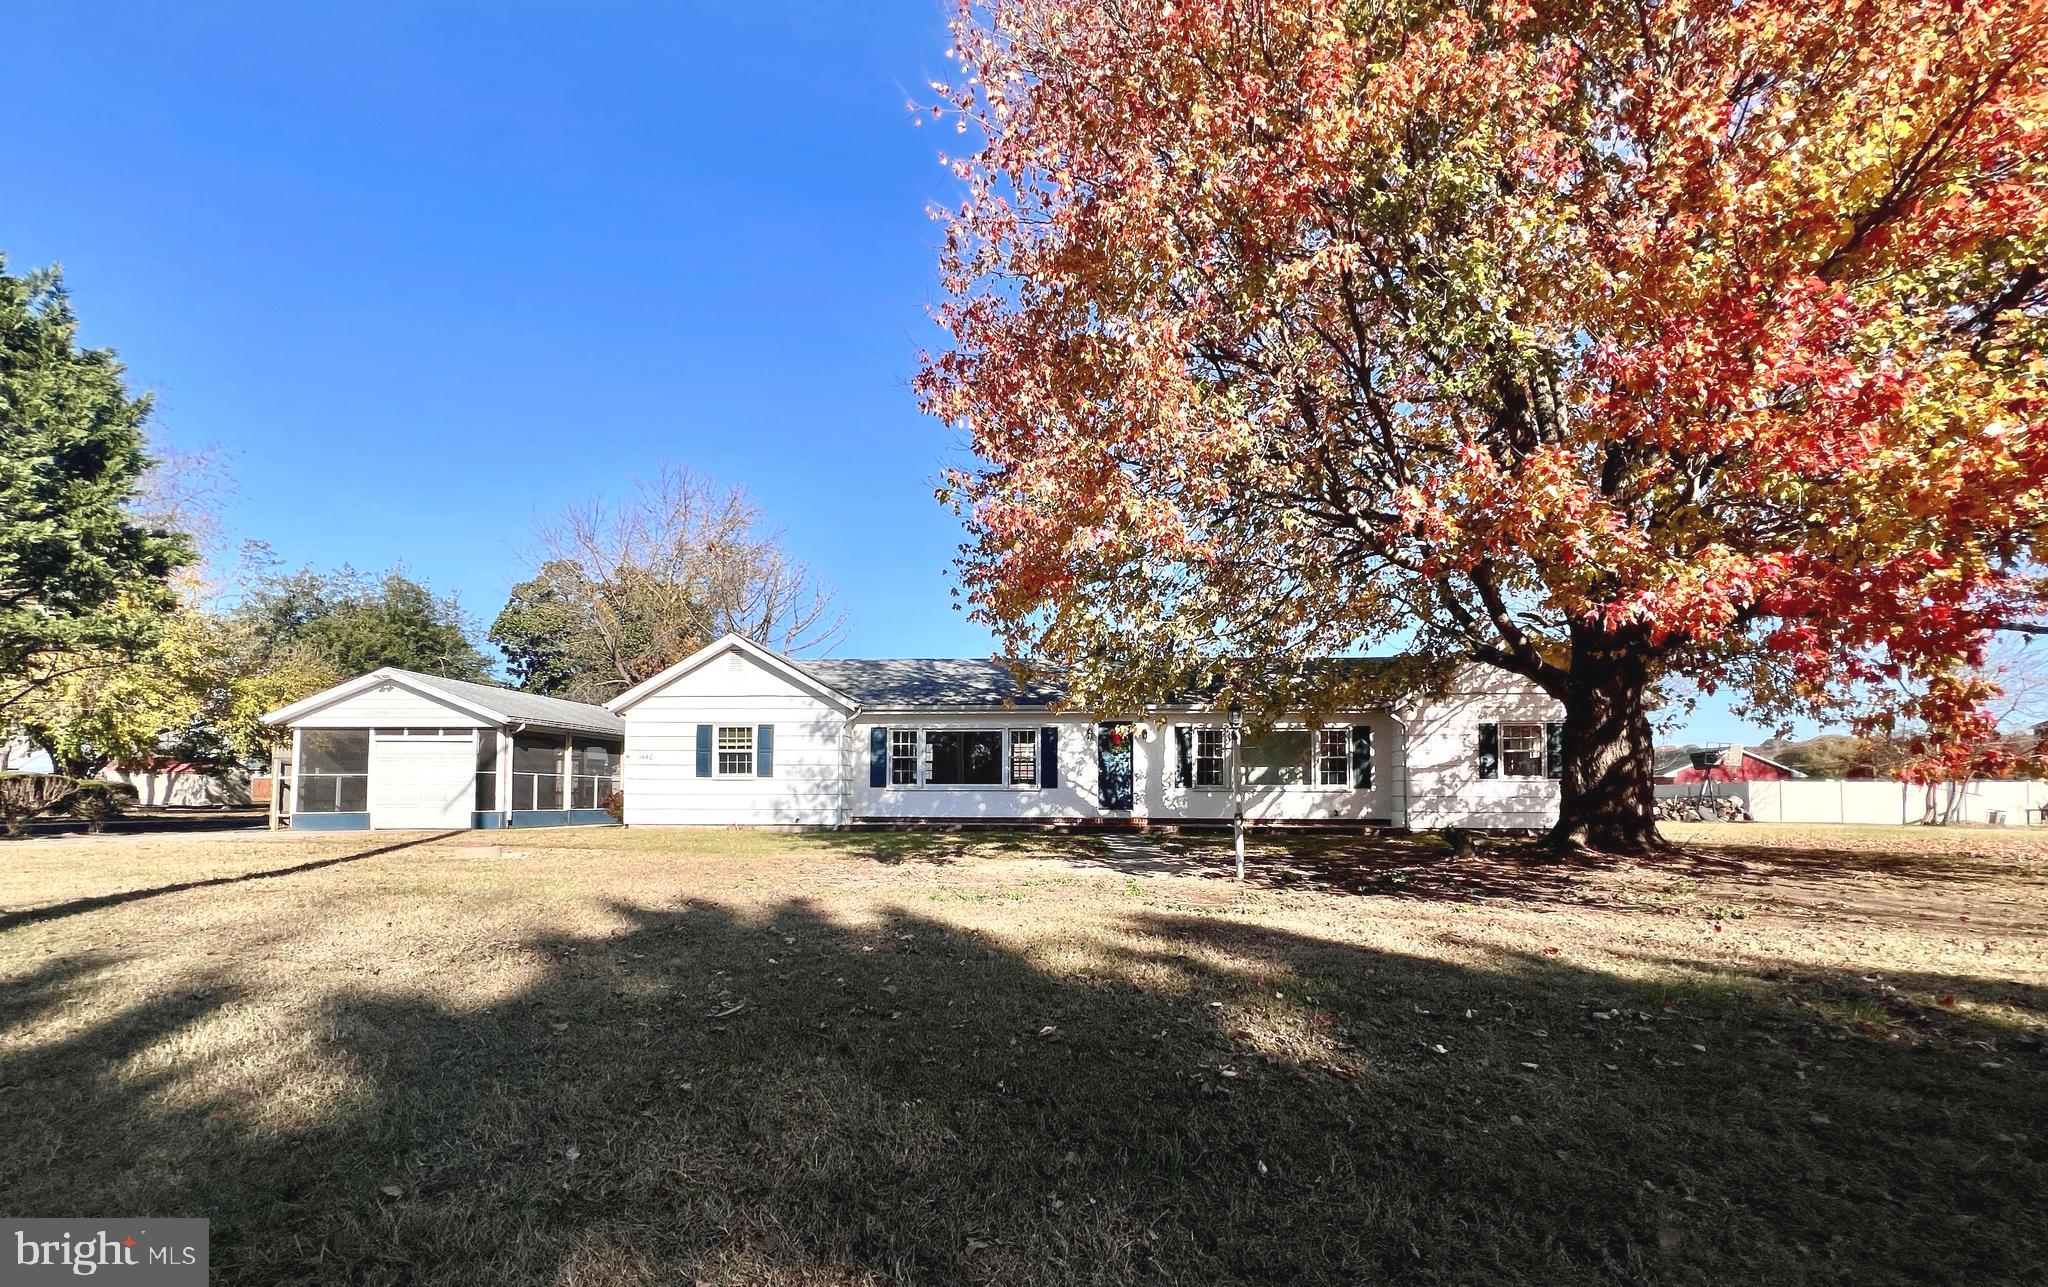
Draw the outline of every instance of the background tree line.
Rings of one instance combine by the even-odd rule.
[[[56,269],[11,275],[0,257],[0,741],[23,741],[47,753],[58,773],[78,778],[167,758],[222,769],[264,761],[275,735],[259,716],[353,676],[385,666],[491,683],[499,663],[479,645],[479,627],[453,595],[439,594],[400,567],[379,573],[286,567],[265,544],[247,543],[224,572],[216,572],[224,472],[216,459],[150,451],[150,398],[131,393],[113,351],[79,347],[77,318]],[[514,588],[485,640],[501,649],[512,681],[530,691],[601,702],[733,629],[787,652],[819,648],[837,637],[842,621],[822,583],[790,555],[744,491],[666,466],[620,502],[579,504],[538,528],[539,570]]]

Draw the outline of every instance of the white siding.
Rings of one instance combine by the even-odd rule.
[[[1192,716],[1134,724],[1139,736],[1134,749],[1134,809],[1108,812],[1101,807],[1096,749],[1098,721],[1088,717],[1015,711],[981,714],[864,715],[854,722],[848,742],[848,775],[853,784],[854,818],[936,818],[958,820],[1048,819],[1227,820],[1233,813],[1230,789],[1196,789],[1174,785],[1177,752],[1173,724],[1215,722]],[[1053,788],[908,786],[870,787],[870,740],[872,728],[1038,728],[1048,726],[1059,728],[1059,781]],[[1347,717],[1335,722],[1373,726],[1375,757],[1374,787],[1359,791],[1303,785],[1249,787],[1245,792],[1246,817],[1259,821],[1390,820],[1399,794],[1399,730],[1391,716],[1381,713]]]
[[[453,705],[423,695],[393,683],[386,683],[331,704],[291,722],[296,728],[364,728],[413,726],[459,728],[486,727],[487,722]]]
[[[1562,719],[1562,706],[1529,682],[1490,667],[1472,666],[1461,672],[1450,693],[1402,712],[1406,759],[1402,798],[1395,823],[1420,830],[1449,827],[1490,828],[1547,828],[1556,822],[1560,796],[1559,783],[1545,778],[1480,778],[1478,772],[1479,725],[1486,722],[1547,722]]]
[[[1135,813],[1120,811],[1106,815],[1100,806],[1095,750],[1096,722],[1085,717],[1019,710],[986,714],[925,713],[899,716],[866,715],[855,722],[847,742],[847,776],[852,788],[854,818],[937,818],[957,820],[1062,819],[1141,816],[1144,803],[1146,744],[1140,742],[1135,763]],[[1026,787],[987,788],[932,786],[870,787],[870,740],[872,728],[962,728],[997,729],[1058,727],[1058,783],[1052,788]]]
[[[732,647],[673,678],[626,709],[625,820],[632,825],[837,825],[857,819],[1042,820],[1230,818],[1232,793],[1174,786],[1174,723],[1201,723],[1196,716],[1175,716],[1136,722],[1142,733],[1134,749],[1134,809],[1105,813],[1099,799],[1095,718],[1030,710],[848,714],[835,698]],[[1364,790],[1297,785],[1247,788],[1246,815],[1257,821],[1383,820],[1397,826],[1544,827],[1556,819],[1559,785],[1549,779],[1480,779],[1477,774],[1478,724],[1559,719],[1560,707],[1525,681],[1475,666],[1449,696],[1407,710],[1346,716],[1332,723],[1370,725],[1374,731],[1374,785]],[[1059,728],[1058,785],[1002,788],[869,785],[870,731],[878,728],[1047,728]],[[734,779],[696,776],[696,732],[698,725],[775,725],[774,776]]]
[[[837,825],[845,819],[844,713],[823,695],[765,668],[738,649],[729,648],[626,709],[625,820],[628,825]],[[696,731],[698,724],[775,725],[771,778],[696,777]]]

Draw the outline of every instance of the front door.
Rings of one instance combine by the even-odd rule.
[[[1102,808],[1107,811],[1128,811],[1134,808],[1134,725],[1127,722],[1101,723],[1098,728],[1098,752],[1099,794]]]

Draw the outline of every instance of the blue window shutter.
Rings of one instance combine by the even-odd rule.
[[[1058,727],[1047,726],[1041,729],[1039,756],[1039,785],[1043,787],[1056,787],[1058,783]]]
[[[766,778],[774,776],[773,769],[774,738],[775,726],[769,723],[757,726],[756,743],[756,777]]]
[[[1546,774],[1549,779],[1557,780],[1562,778],[1563,766],[1562,722],[1547,722],[1545,726],[1546,738]]]
[[[1351,784],[1354,789],[1370,789],[1373,785],[1373,756],[1372,727],[1363,725],[1353,725],[1350,730],[1351,744]]]
[[[698,724],[696,728],[696,777],[712,777],[713,755],[713,726],[709,724]]]
[[[1497,778],[1499,769],[1499,754],[1498,750],[1499,732],[1497,723],[1486,722],[1479,725],[1478,775],[1482,779]]]
[[[1190,786],[1192,781],[1192,745],[1193,731],[1188,725],[1178,725],[1173,728],[1176,751],[1174,782],[1177,787],[1185,788]]]
[[[888,785],[888,765],[889,733],[885,727],[875,727],[870,729],[870,743],[869,784],[871,788],[881,788]]]

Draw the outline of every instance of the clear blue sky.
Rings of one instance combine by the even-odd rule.
[[[959,452],[948,430],[919,416],[907,384],[928,329],[936,235],[926,209],[953,192],[936,154],[955,140],[949,129],[913,128],[906,104],[949,67],[940,0],[730,4],[459,3],[15,5],[7,20],[14,130],[0,244],[14,269],[62,261],[90,342],[117,347],[137,384],[157,393],[159,435],[178,448],[220,447],[234,480],[227,535],[268,541],[289,564],[404,566],[487,623],[528,567],[532,523],[669,459],[749,487],[796,551],[837,587],[850,619],[843,655],[986,655],[990,640],[949,607],[956,520],[931,497],[938,470]],[[1707,736],[1740,736],[1718,707],[1693,722]]]

